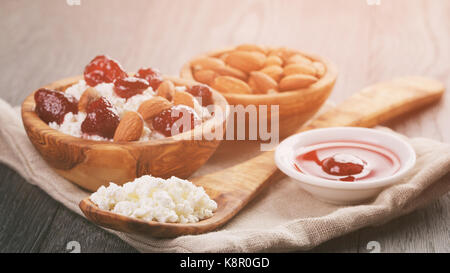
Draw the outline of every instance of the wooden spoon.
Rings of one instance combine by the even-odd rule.
[[[135,234],[142,234],[157,237],[173,237],[181,235],[196,234],[212,231],[223,225],[234,216],[265,187],[283,175],[277,168],[273,160],[274,155],[271,150],[244,162],[223,170],[203,176],[190,179],[194,184],[204,187],[206,191],[218,204],[218,209],[211,218],[190,224],[162,223],[151,221],[146,221],[128,217],[100,209],[87,198],[81,201],[79,206],[88,219],[97,224],[104,227]],[[370,86],[355,94],[341,104],[318,117],[299,131],[303,131],[317,128],[337,126],[350,126],[371,127],[406,113],[412,112],[439,99],[444,91],[444,86],[439,82],[428,78],[416,77],[406,77]]]

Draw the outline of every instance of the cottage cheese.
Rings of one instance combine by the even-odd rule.
[[[198,187],[188,181],[173,176],[167,180],[146,175],[120,186],[111,182],[108,187],[103,186],[90,196],[90,200],[96,204],[101,209],[127,216],[150,221],[177,223],[193,223],[212,216],[217,207],[217,203],[208,196],[202,187]]]
[[[152,98],[156,95],[151,87],[143,91],[143,92],[127,99],[118,96],[114,91],[114,83],[101,83],[94,87],[99,93],[102,96],[109,100],[114,107],[120,118],[125,113],[129,111],[137,111],[141,103]],[[83,134],[81,131],[81,123],[85,120],[86,114],[81,112],[74,114],[70,112],[64,116],[64,121],[60,125],[55,122],[49,123],[50,127],[66,134],[87,139],[95,140],[112,141],[111,139],[107,139],[100,136]],[[74,96],[78,100],[79,100],[84,91],[89,87],[84,80],[81,80],[66,89],[65,94]],[[151,130],[145,123],[143,133],[139,141],[147,141],[153,139],[160,139],[166,137],[162,134]],[[194,109],[198,116],[205,120],[209,119],[211,115],[207,109],[203,107],[195,100],[194,101],[195,106]],[[186,87],[176,87],[177,90],[181,91],[185,91]]]

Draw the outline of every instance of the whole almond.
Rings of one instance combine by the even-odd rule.
[[[305,74],[315,76],[316,74],[316,68],[311,64],[312,65],[301,63],[295,63],[285,66],[283,71],[284,75],[301,74]]]
[[[214,80],[219,74],[217,72],[207,69],[209,70],[198,70],[193,72],[193,75],[196,81],[209,85],[211,85]]]
[[[208,69],[212,69],[212,70],[225,66],[225,64],[223,60],[217,58],[209,57],[202,57],[197,59],[196,59],[191,62],[191,66],[196,70]]]
[[[243,44],[236,47],[237,50],[246,51],[256,51],[265,54],[267,54],[267,50],[262,46],[253,44]]]
[[[229,66],[225,66],[223,67],[219,67],[213,70],[217,73],[222,76],[230,76],[246,81],[248,77],[247,73],[244,72],[238,69]]]
[[[264,68],[259,71],[262,72],[266,74],[275,80],[275,81],[279,82],[282,76],[283,72],[283,68],[280,68],[282,67],[276,65],[272,65]]]
[[[155,96],[155,97],[145,101],[139,106],[138,111],[138,112],[142,117],[145,121],[149,121],[152,118],[160,113],[164,110],[169,109],[172,105],[172,103],[163,97],[159,96]]]
[[[114,142],[127,142],[139,140],[142,134],[144,126],[144,122],[142,117],[138,113],[130,111],[130,112],[125,113],[122,117],[118,126],[116,129],[114,136]]]
[[[290,64],[297,63],[310,64],[308,65],[312,64],[312,61],[306,57],[300,54],[295,54],[291,56],[287,59],[286,65]]]
[[[266,74],[262,72],[258,71],[255,71],[250,73],[250,79],[254,80],[253,81],[256,86],[256,91],[259,93],[266,93],[271,89],[275,89],[275,91],[278,87],[277,82],[272,78]]]
[[[313,62],[313,65],[316,69],[316,76],[320,78],[321,77],[324,75],[326,70],[324,65],[322,63],[318,62]]]
[[[92,87],[88,87],[82,94],[78,103],[78,110],[81,112],[86,112],[86,110],[90,103],[101,97],[101,96],[98,91],[94,88]]]
[[[280,91],[286,91],[299,89],[307,87],[312,84],[318,81],[316,80],[319,80],[315,77],[310,75],[298,74],[294,74],[285,77],[280,81],[279,86]]]
[[[233,51],[235,52],[230,52],[225,61],[229,65],[232,67],[248,73],[249,72],[261,69],[264,64],[266,57],[265,55],[259,52],[239,51]]]
[[[283,65],[283,61],[279,56],[273,55],[272,56],[268,56],[265,61],[264,66],[264,67],[273,66],[271,65],[281,66]]]
[[[247,94],[251,94],[251,89],[247,83],[243,81],[233,77],[227,76],[218,76],[214,81],[212,85],[212,87],[220,92],[225,93],[232,93]]]
[[[157,95],[164,98],[168,100],[172,100],[173,95],[175,91],[175,87],[172,81],[166,80],[162,82],[157,89],[156,92]]]
[[[194,102],[195,98],[189,93],[188,92],[175,90],[175,92],[173,98],[173,104],[176,105],[183,105],[188,106],[192,108],[194,108]]]

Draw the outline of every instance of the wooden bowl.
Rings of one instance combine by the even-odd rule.
[[[246,107],[249,105],[267,105],[269,110],[271,105],[279,105],[279,132],[281,138],[289,136],[295,132],[319,110],[330,94],[334,86],[337,76],[337,68],[332,62],[322,57],[315,55],[302,52],[296,50],[286,49],[292,54],[299,53],[315,61],[321,62],[325,67],[326,71],[324,75],[315,83],[306,88],[296,90],[281,92],[273,94],[248,94],[222,93],[230,105],[242,105]],[[215,57],[236,49],[234,48],[227,48],[198,56],[183,65],[180,74],[181,78],[194,80],[191,62],[201,57]],[[270,120],[271,114],[269,111],[268,118]],[[248,129],[248,121],[247,123],[247,131]]]
[[[226,121],[229,116],[228,104],[222,95],[216,91],[212,90],[215,107],[220,107],[224,115],[215,116],[190,131],[166,138],[144,142],[114,143],[113,142],[88,140],[68,135],[51,128],[35,114],[34,92],[26,98],[22,105],[22,118],[24,126],[30,140],[37,150],[49,165],[60,175],[87,190],[96,191],[101,185],[107,185],[112,181],[120,185],[146,174],[164,178],[175,176],[182,178],[187,178],[205,163],[214,152],[221,141],[207,136],[211,132],[211,128],[225,128]],[[83,77],[79,76],[56,81],[44,87],[46,88],[63,91],[68,87],[72,85]],[[167,79],[173,81],[175,85],[189,86],[198,83],[191,80],[181,79],[173,77],[163,77]]]

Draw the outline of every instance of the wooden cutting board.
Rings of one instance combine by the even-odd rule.
[[[107,211],[101,210],[87,198],[80,202],[80,208],[89,220],[104,227],[135,234],[142,234],[155,237],[172,237],[189,234],[197,234],[211,231],[223,225],[239,212],[242,208],[260,192],[271,183],[284,176],[277,168],[274,161],[274,151],[264,153],[244,162],[223,170],[192,179],[193,184],[204,187],[209,196],[218,203],[218,209],[211,218],[203,220],[197,223],[187,224],[163,223],[152,221],[145,221],[116,214]],[[334,108],[322,114],[299,130],[304,131],[317,128],[340,126],[350,126],[371,127],[407,113],[412,113],[420,108],[438,100],[444,94],[444,86],[439,82],[428,78],[418,77],[405,77],[377,84],[365,88]]]

